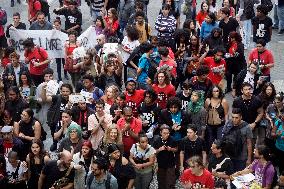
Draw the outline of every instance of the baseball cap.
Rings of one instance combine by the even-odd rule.
[[[126,82],[124,83],[127,84],[128,82],[132,82],[136,83],[136,80],[133,78],[128,78]]]

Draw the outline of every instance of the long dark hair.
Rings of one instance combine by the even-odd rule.
[[[19,79],[19,86],[23,87],[23,83],[21,79],[22,74],[23,75],[26,75],[27,78],[28,86],[31,87],[34,85],[30,74],[28,73],[30,72],[24,71],[23,71],[20,76]]]
[[[36,144],[39,145],[40,149],[39,155],[40,163],[40,164],[43,162],[41,162],[43,159],[48,153],[45,151],[43,142],[39,139],[33,139],[31,143],[31,145],[32,147],[32,144]],[[31,149],[31,147],[30,148],[29,156],[30,162],[34,161],[35,156]]]

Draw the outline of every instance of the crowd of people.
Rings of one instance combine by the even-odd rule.
[[[198,9],[196,0],[161,0],[161,8],[153,26],[149,22],[147,15],[148,0],[85,0],[91,12],[81,12],[81,0],[59,0],[60,7],[51,11],[46,0],[28,0],[28,21],[21,21],[21,13],[13,12],[13,22],[7,24],[7,11],[0,7],[0,32],[1,64],[3,71],[0,80],[0,189],[145,189],[149,188],[172,189],[178,184],[181,188],[190,189],[204,188],[213,189],[237,188],[233,182],[239,176],[253,173],[255,179],[241,188],[261,189],[284,188],[284,93],[277,91],[271,81],[271,70],[275,64],[273,54],[269,49],[273,29],[278,29],[278,36],[284,33],[283,17],[284,1],[276,0],[274,4],[269,0],[258,2],[251,0],[223,0],[222,7],[217,9],[216,0],[203,1]],[[27,30],[58,30],[68,34],[68,39],[63,46],[65,58],[55,58],[56,70],[52,69],[50,57],[48,51],[34,43],[33,39],[28,38],[23,41],[24,57],[17,51],[10,37],[10,29]],[[91,14],[97,42],[80,57],[75,58],[73,52],[82,45],[77,38],[82,31],[82,14]],[[105,52],[105,46],[110,44],[119,47],[116,52]],[[58,83],[59,89],[55,93],[51,92],[50,83]],[[48,148],[44,146],[44,141],[52,137],[52,145]],[[274,9],[274,23],[267,14]],[[11,7],[24,2],[11,0]],[[229,102],[225,95],[233,95],[233,103]],[[182,13],[186,17],[185,22],[180,21]],[[64,29],[60,17],[65,17]],[[51,20],[54,14],[58,15],[55,20]]]

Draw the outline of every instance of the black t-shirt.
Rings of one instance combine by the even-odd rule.
[[[269,42],[271,40],[270,31],[270,27],[272,27],[273,23],[271,18],[267,16],[266,16],[264,20],[260,20],[258,17],[254,17],[252,20],[253,30],[253,42],[255,42],[259,39],[263,39],[267,42]]]
[[[177,93],[176,97],[178,97],[182,102],[182,110],[183,110],[187,111],[188,107],[188,105],[191,99],[191,95],[187,96],[189,97],[184,96],[182,91],[178,92],[180,93]]]
[[[251,99],[247,100],[244,100],[241,95],[240,97],[239,97],[233,101],[233,105],[232,106],[233,108],[237,108],[241,109],[242,115],[242,120],[243,120],[250,124],[254,122],[258,114],[257,110],[262,106],[262,104],[260,100],[256,97],[254,96],[253,95]]]
[[[175,166],[175,156],[174,152],[170,152],[166,150],[162,151],[161,150],[158,154],[157,152],[157,157],[158,167],[161,168],[170,168]],[[175,142],[171,136],[169,136],[169,138],[165,141],[163,141],[161,137],[156,138],[153,144],[153,146],[155,149],[159,149],[161,147],[165,145],[170,147],[175,148],[177,147],[177,143]]]
[[[53,161],[49,161],[44,167],[42,172],[45,176],[45,179],[43,184],[42,189],[49,189],[54,183],[56,181],[61,178],[65,176],[68,170],[67,168],[65,171],[60,171],[58,167],[57,162],[56,160],[51,160]],[[70,182],[74,182],[75,170],[73,167],[70,173],[70,174],[66,177],[70,179]]]
[[[202,152],[205,151],[206,151],[206,146],[204,140],[198,137],[195,141],[193,141],[189,140],[188,137],[186,137],[181,141],[180,146],[180,150],[184,152],[184,162],[193,156],[198,156],[202,157]]]
[[[75,11],[71,11],[71,10],[67,8],[64,8],[57,11],[55,9],[54,12],[55,14],[64,15],[66,20],[65,21],[65,30],[67,30],[77,25],[81,26],[75,30],[77,31],[79,35],[81,31],[82,19],[82,14],[77,8]]]
[[[158,105],[158,104],[155,103],[149,106],[147,106],[143,101],[138,108],[138,112],[143,121],[148,121],[149,125],[141,128],[146,132],[152,125],[153,125],[157,124],[160,115],[161,109]],[[159,134],[157,133],[155,132],[155,134]]]
[[[222,155],[222,156],[218,158],[214,155],[211,155],[208,160],[209,164],[208,165],[208,169],[211,173],[213,168],[216,172],[225,172],[226,175],[230,175],[234,173],[233,166],[231,159],[229,159],[230,158],[224,155]],[[225,160],[223,164],[222,163],[221,168],[217,169],[216,170],[216,165],[219,164],[221,164],[225,158],[229,158],[226,160]]]
[[[238,21],[235,18],[231,17],[230,17],[228,22],[226,24],[223,19],[219,22],[219,29],[220,27],[223,31],[223,42],[226,44],[228,44],[228,37],[230,32],[235,31],[236,31],[239,25]]]
[[[26,24],[21,22],[20,22],[18,26],[15,27],[17,29],[26,30]],[[7,38],[11,38],[10,37],[9,31],[12,26],[14,27],[11,23],[10,25],[7,26],[6,35]]]

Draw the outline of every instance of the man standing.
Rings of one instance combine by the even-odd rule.
[[[277,12],[277,14],[279,22],[279,30],[278,35],[283,35],[284,33],[284,1],[282,0],[276,0],[274,1],[278,1]]]
[[[118,189],[118,186],[117,179],[107,171],[108,169],[109,168],[106,160],[102,158],[98,158],[93,161],[91,165],[91,173],[87,176],[86,183],[86,189],[96,189],[100,188],[113,189]]]
[[[139,89],[141,90],[136,89],[136,81],[132,78],[128,78],[128,79],[125,84],[126,92],[125,90],[126,101],[127,105],[131,107],[133,111],[134,116],[137,117],[138,115],[137,109],[144,99],[144,90]]]
[[[30,64],[30,72],[31,78],[32,78],[35,85],[37,86],[41,83],[45,81],[44,80],[43,70],[47,68],[50,61],[48,58],[48,55],[46,50],[41,47],[35,46],[35,45],[32,39],[29,38],[24,41],[23,44],[25,52],[24,55],[26,64]]]
[[[151,28],[149,24],[145,19],[146,17],[145,18],[145,13],[142,11],[138,11],[137,13],[136,11],[135,18],[135,24],[134,24],[139,33],[139,40],[140,44],[144,42],[146,42],[150,39],[151,33],[152,32]]]
[[[248,165],[251,163],[252,153],[252,132],[250,127],[248,123],[242,120],[242,113],[241,109],[235,108],[232,111],[232,119],[227,122],[224,127],[222,134],[222,139],[224,143],[225,147],[225,152],[228,154],[232,161],[233,165],[234,172],[242,170]]]
[[[21,156],[23,148],[23,143],[18,137],[14,137],[13,134],[13,127],[11,126],[3,126],[1,130],[1,135],[4,137],[0,138],[0,154],[6,156],[4,157],[8,157],[8,153],[11,151],[13,151],[17,152],[20,160],[25,160],[26,157]]]
[[[58,181],[64,177],[69,179],[68,185],[64,186],[64,189],[72,189],[74,184],[75,169],[74,168],[72,162],[72,155],[69,151],[65,150],[59,154],[61,159],[57,160],[53,160],[48,162],[44,167],[40,175],[40,177],[38,183],[38,189],[43,189],[58,188],[60,182]]]
[[[261,101],[256,97],[257,96],[252,95],[252,85],[246,82],[242,84],[242,90],[241,88],[242,95],[234,100],[233,103],[232,107],[240,109],[243,116],[242,115],[242,120],[243,120],[249,124],[249,126],[253,132],[253,147],[256,143],[256,139],[258,139],[257,144],[262,144],[263,141],[259,141],[264,139],[265,137],[265,130],[263,127],[259,127],[258,123],[259,123],[263,116],[263,110]]]
[[[45,14],[43,12],[39,11],[36,15],[36,19],[37,19],[36,21],[32,23],[29,29],[32,30],[52,30],[53,28],[52,24],[49,21],[45,20]]]
[[[72,30],[73,30],[77,31],[78,35],[81,33],[82,19],[82,14],[78,8],[75,6],[77,6],[77,2],[73,0],[69,1],[68,2],[68,7],[63,7],[55,9],[54,10],[53,12],[58,15],[62,15],[65,16],[65,29],[68,33],[69,32]]]
[[[123,113],[124,117],[119,119],[117,122],[117,125],[121,132],[123,136],[122,137],[122,141],[124,145],[125,158],[126,157],[128,157],[130,152],[130,150],[133,144],[135,144],[138,139],[138,134],[142,129],[142,123],[140,119],[134,117],[133,114],[132,108],[128,106],[127,106],[123,108]]]
[[[220,47],[216,47],[213,51],[214,51],[214,56],[212,56],[206,57],[209,50],[209,48],[206,48],[206,52],[200,57],[200,61],[201,65],[203,63],[208,66],[210,70],[208,76],[208,77],[212,82],[213,84],[218,85],[223,89],[223,84],[221,81],[224,79],[225,75],[226,63],[224,59],[222,58],[224,54],[225,50],[224,49]]]
[[[250,42],[252,26],[251,19],[255,16],[254,9],[254,0],[239,0],[240,7],[237,15],[236,16],[237,20],[240,20],[243,31],[243,39],[244,49],[248,49],[250,46]]]

